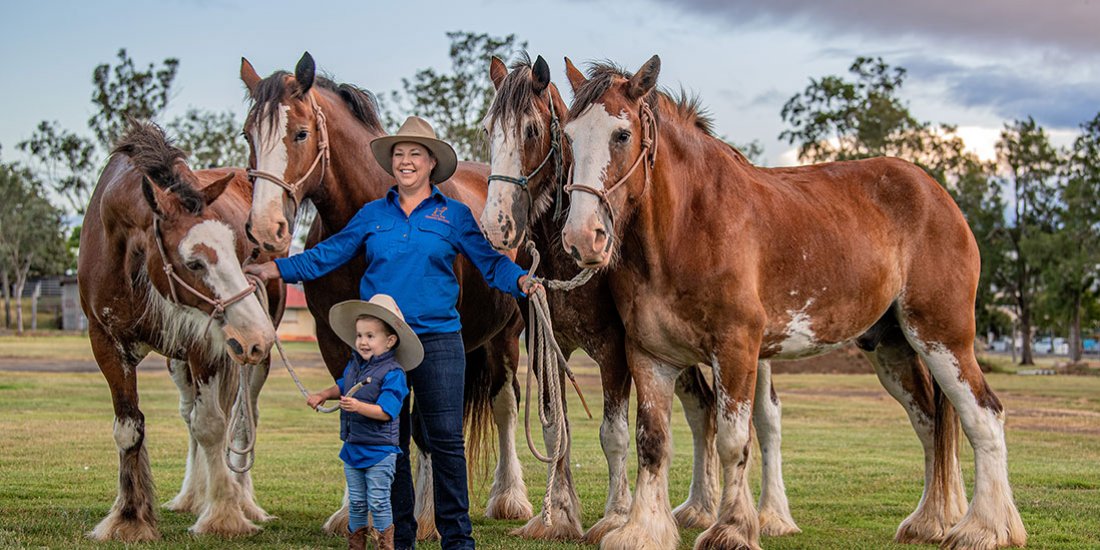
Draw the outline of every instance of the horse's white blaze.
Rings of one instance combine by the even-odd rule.
[[[239,265],[235,251],[235,238],[232,229],[222,221],[206,220],[192,227],[178,245],[180,254],[186,261],[201,259],[207,268],[203,277],[204,281],[213,292],[216,298],[222,300],[231,298],[249,286]],[[271,327],[271,322],[254,296],[250,296],[227,307],[225,312],[227,324],[246,331],[250,334],[258,333],[263,340],[270,340],[275,332]],[[210,265],[198,252],[200,246],[208,247],[217,255],[217,261]]]
[[[611,160],[610,142],[613,132],[631,128],[629,114],[624,110],[617,116],[611,115],[602,103],[594,103],[585,109],[577,118],[570,121],[564,127],[565,134],[572,140],[572,148],[574,156],[573,171],[573,182],[600,189],[605,187],[608,168]],[[596,214],[599,204],[597,197],[588,193],[575,191],[570,194],[571,209],[567,220],[567,226]]]
[[[141,431],[135,419],[129,418],[116,418],[113,427],[113,433],[116,444],[120,451],[131,449],[137,444],[141,436]]]
[[[275,123],[271,124],[267,113],[261,113],[252,131],[252,140],[255,150],[257,169],[266,172],[282,176],[285,181],[288,162],[288,154],[285,142],[288,131],[289,118],[288,114],[290,107],[284,104],[279,104]],[[277,185],[262,178],[257,178],[254,189],[252,212],[261,214],[270,212],[281,213],[284,190]]]
[[[485,208],[482,215],[481,225],[492,243],[496,245],[502,244],[506,227],[511,226],[512,231],[516,230],[516,221],[511,217],[520,194],[518,186],[502,181],[492,181],[489,185]],[[490,128],[490,174],[519,178],[524,176],[522,161],[523,145],[513,132],[507,132],[505,124],[497,124]],[[522,121],[517,128],[523,128],[526,122]]]

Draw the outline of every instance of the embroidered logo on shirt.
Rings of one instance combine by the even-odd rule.
[[[444,206],[442,207],[436,207],[432,213],[425,218],[444,222],[449,224],[449,220],[443,216],[448,207]]]

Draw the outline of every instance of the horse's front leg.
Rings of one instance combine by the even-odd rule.
[[[628,342],[627,355],[638,395],[637,416],[637,437],[638,471],[634,497],[626,523],[605,535],[600,548],[619,550],[664,550],[677,547],[679,535],[668,497],[668,472],[670,456],[670,431],[671,401],[677,376],[681,371],[660,361]]]
[[[154,506],[154,492],[148,456],[144,443],[145,427],[144,416],[138,407],[137,378],[136,367],[140,359],[130,352],[132,348],[116,341],[92,320],[89,326],[89,333],[95,358],[110,387],[115,417],[113,432],[119,456],[118,490],[116,499],[108,514],[87,536],[98,541],[117,540],[127,542],[155,541],[160,538]]]
[[[772,384],[770,361],[760,361],[758,365],[753,413],[753,423],[756,428],[762,459],[762,478],[758,512],[761,533],[770,536],[779,536],[802,532],[791,516],[783,478],[781,452],[781,404]]]
[[[225,358],[212,365],[206,365],[192,359],[191,364],[197,396],[195,400],[191,423],[191,435],[198,443],[207,470],[206,491],[201,515],[189,530],[196,534],[219,534],[227,537],[257,533],[260,529],[246,517],[241,507],[242,489],[228,467],[226,459],[226,447],[229,410],[237,391],[237,365]]]
[[[514,325],[502,331],[486,344],[486,358],[494,378],[502,381],[491,401],[493,420],[497,427],[498,443],[498,460],[484,515],[492,519],[524,520],[532,517],[532,508],[524,480],[515,442],[520,387],[516,375],[519,359],[518,334],[523,328],[522,317],[517,314]]]
[[[164,504],[164,508],[177,512],[197,514],[201,513],[207,475],[205,468],[205,460],[200,457],[200,451],[197,441],[189,435],[188,440],[188,452],[184,476],[179,493],[172,499]],[[179,412],[190,434],[195,393],[188,362],[172,359],[168,366],[171,377],[179,392]]]
[[[254,443],[258,430],[259,412],[258,403],[259,395],[265,383],[270,371],[271,359],[270,355],[260,363],[251,368],[247,387],[253,422],[251,426],[253,430],[251,436]],[[235,472],[235,476],[241,487],[240,506],[247,517],[254,521],[266,522],[275,519],[256,503],[254,489],[251,477],[251,468],[241,473]],[[238,469],[242,468],[250,458],[231,453],[229,458]],[[233,434],[235,447],[242,448],[246,445],[245,434],[238,432]]]
[[[631,386],[631,378],[626,359],[625,342],[621,332],[614,336],[606,336],[596,340],[602,344],[588,353],[599,363],[604,398],[603,417],[600,428],[601,445],[608,467],[608,493],[603,517],[585,532],[584,541],[589,544],[598,544],[608,532],[621,526],[626,522],[632,502],[626,466],[629,449],[628,409]]]
[[[698,550],[715,549],[759,549],[759,520],[751,498],[747,476],[750,456],[751,434],[750,426],[752,417],[760,336],[759,332],[743,328],[734,328],[712,357],[717,405],[717,446],[723,472],[723,484],[721,502],[716,523],[697,537],[694,548]]]
[[[707,528],[713,523],[717,512],[719,491],[718,466],[718,457],[714,441],[716,429],[715,424],[714,394],[708,385],[699,368],[695,366],[684,370],[676,380],[676,394],[683,406],[685,416],[692,434],[693,444],[693,465],[692,478],[688,498],[672,512],[681,528]]]

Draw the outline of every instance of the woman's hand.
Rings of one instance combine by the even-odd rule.
[[[524,275],[519,278],[518,285],[521,290],[525,295],[530,296],[534,293],[541,293],[545,294],[545,289],[541,283],[528,275]]]
[[[273,261],[260,264],[250,264],[243,267],[243,271],[247,274],[255,276],[266,282],[275,279],[281,278],[281,274],[276,263]]]
[[[349,412],[358,413],[362,402],[356,398],[347,396],[342,396],[340,399],[340,409],[344,411]]]

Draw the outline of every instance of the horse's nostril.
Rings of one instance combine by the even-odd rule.
[[[262,347],[258,344],[254,344],[251,348],[249,355],[251,359],[257,360],[261,358],[263,354]]]
[[[595,232],[597,240],[603,239],[607,239],[607,234],[606,230],[602,229],[596,229]]]
[[[227,344],[233,351],[235,353],[239,355],[243,354],[244,350],[243,346],[241,345],[239,341],[233,338],[227,339]]]
[[[276,232],[276,237],[281,240],[285,235],[287,230],[287,226],[286,222],[278,222]]]
[[[263,246],[264,249],[270,252],[275,252],[277,248],[273,245],[269,243],[264,243]]]
[[[570,253],[574,260],[579,261],[577,262],[581,261],[581,256],[578,250],[575,246],[571,246],[570,249]]]

